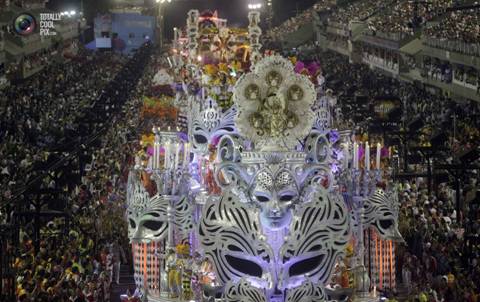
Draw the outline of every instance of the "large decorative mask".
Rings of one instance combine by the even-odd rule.
[[[234,117],[236,113],[236,109],[232,107],[223,112],[213,99],[209,99],[204,103],[202,109],[200,104],[194,104],[194,108],[192,117],[193,121],[190,134],[194,153],[207,154],[208,150],[208,145],[212,143],[213,138],[222,136],[226,134],[235,134]]]
[[[207,203],[205,207],[199,230],[200,241],[206,255],[212,262],[222,284],[238,284],[243,277],[251,286],[260,289],[266,289],[269,293],[275,288],[282,290],[292,291],[292,295],[302,287],[309,282],[326,285],[336,261],[342,254],[350,238],[350,221],[348,212],[341,197],[329,194],[324,188],[317,187],[311,201],[302,204],[294,213],[289,229],[289,233],[277,254],[269,244],[263,233],[259,218],[261,214],[247,204],[241,202],[237,196],[228,191],[222,197],[220,201]],[[312,296],[318,295],[318,290],[310,290]],[[292,298],[288,301],[305,301]],[[234,299],[226,301],[238,301]]]
[[[129,173],[127,200],[128,207],[127,212],[128,213],[129,237],[132,242],[138,242],[147,243],[153,241],[160,241],[166,237],[169,228],[176,228],[180,238],[188,238],[188,233],[193,227],[192,208],[187,198],[183,198],[177,201],[172,200],[169,196],[157,195],[150,197],[137,175],[138,171],[133,171]],[[168,215],[173,215],[171,220]]]
[[[371,197],[365,201],[363,206],[364,212],[362,222],[365,227],[372,226],[377,230],[381,238],[385,240],[404,241],[398,229],[398,215],[395,202],[398,195],[394,191],[387,195],[383,190],[377,189]]]
[[[160,240],[164,238],[167,233],[168,227],[167,211],[169,203],[159,195],[152,197],[149,196],[138,176],[136,171],[132,171],[129,175],[127,200],[128,208],[129,237],[132,242],[149,242],[152,240]]]
[[[288,225],[292,217],[291,208],[301,200],[307,200],[312,193],[310,189],[312,185],[320,184],[331,190],[333,176],[329,164],[330,157],[325,149],[329,146],[324,145],[326,137],[314,134],[307,139],[306,148],[309,152],[269,152],[243,151],[242,144],[237,137],[230,135],[224,135],[217,145],[217,156],[215,168],[215,177],[217,184],[225,190],[232,190],[244,202],[250,202],[254,204],[261,210],[260,219],[262,226],[272,230],[278,230]]]
[[[316,97],[314,87],[306,76],[295,74],[291,62],[279,56],[272,56],[263,59],[255,65],[255,71],[244,75],[237,81],[234,90],[234,101],[238,109],[238,113],[235,121],[241,135],[254,142],[255,146],[262,151],[289,151],[310,132],[314,119],[314,115],[310,109]]]
[[[328,282],[335,264],[344,251],[351,236],[350,216],[341,195],[332,191],[331,146],[326,136],[319,131],[310,133],[314,120],[311,107],[316,97],[316,93],[312,83],[304,76],[295,74],[291,62],[275,55],[263,59],[255,65],[253,72],[243,75],[234,86],[234,100],[238,113],[234,121],[240,135],[253,143],[245,152],[235,135],[224,135],[218,144],[215,178],[224,192],[219,202],[209,201],[204,208],[199,228],[200,245],[213,264],[221,284],[225,285],[224,298],[226,302],[248,301],[257,302],[269,301],[308,302],[325,300],[324,287]],[[304,151],[294,151],[294,147],[306,138]],[[324,188],[318,184],[328,183]]]

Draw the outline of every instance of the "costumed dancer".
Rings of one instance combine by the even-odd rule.
[[[166,260],[168,279],[168,294],[169,298],[176,298],[179,296],[180,286],[180,272],[179,270],[177,258],[173,249],[169,248],[167,252],[167,256]]]
[[[203,297],[203,288],[201,283],[202,273],[201,269],[202,263],[202,257],[199,252],[195,252],[193,256],[192,273],[191,286],[193,294],[193,299],[197,302],[201,302]]]
[[[190,245],[187,243],[177,245],[177,255],[179,258],[179,267],[181,267],[182,275],[181,273],[182,281],[181,279],[182,293],[182,298],[185,300],[190,300],[192,296],[191,282],[192,278],[192,260],[190,254]]]

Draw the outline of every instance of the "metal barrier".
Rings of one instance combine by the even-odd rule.
[[[480,56],[480,43],[468,43],[458,40],[454,40],[440,39],[429,37],[423,38],[423,43],[428,46],[435,48],[439,48],[444,50],[462,53],[463,54],[476,56]]]

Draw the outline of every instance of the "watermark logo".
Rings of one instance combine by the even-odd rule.
[[[23,36],[33,33],[36,27],[36,21],[34,17],[30,14],[26,13],[21,14],[15,18],[14,23],[14,28],[17,33]]]
[[[61,20],[61,14],[59,13],[40,13],[40,35],[43,36],[56,36],[57,34],[56,30],[55,29],[55,22]]]

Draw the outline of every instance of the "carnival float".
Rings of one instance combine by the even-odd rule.
[[[398,231],[398,203],[395,189],[388,180],[388,157],[381,142],[361,142],[350,129],[335,129],[335,110],[331,93],[324,92],[317,64],[297,62],[274,54],[261,53],[260,13],[249,12],[249,27],[243,30],[230,28],[215,13],[192,10],[188,14],[185,29],[176,29],[172,50],[166,58],[168,68],[160,70],[155,77],[150,95],[145,97],[143,116],[151,132],[144,133],[134,166],[129,175],[127,214],[134,261],[135,282],[145,301],[169,301],[286,302],[344,300],[347,296],[357,301],[377,301],[376,292],[395,287],[395,244],[403,239]]]

